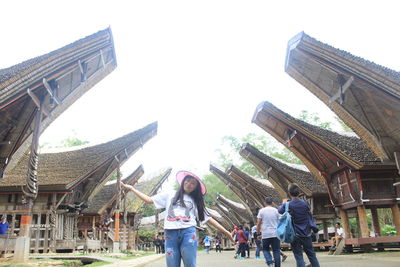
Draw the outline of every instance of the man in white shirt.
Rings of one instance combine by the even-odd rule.
[[[263,253],[267,263],[268,267],[272,267],[273,261],[270,252],[270,245],[272,248],[274,261],[275,263],[275,267],[281,267],[280,250],[280,241],[277,237],[276,232],[280,215],[275,207],[272,206],[272,197],[266,197],[264,204],[264,208],[260,209],[257,218],[257,233],[261,232],[262,240],[262,247]]]
[[[333,246],[332,247],[334,250],[339,243],[341,239],[345,238],[345,235],[344,230],[341,226],[339,222],[335,224],[335,235],[336,236],[332,237]]]

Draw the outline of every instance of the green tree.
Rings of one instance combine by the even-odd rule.
[[[218,193],[223,195],[234,201],[240,202],[238,201],[240,201],[236,195],[219,179],[213,174],[207,174],[205,175],[204,175],[202,180],[205,185],[207,189],[207,193],[205,196],[205,202],[208,207],[214,203],[215,203],[216,196]]]

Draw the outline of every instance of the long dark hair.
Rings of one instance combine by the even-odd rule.
[[[189,194],[188,195],[192,197],[194,201],[197,208],[198,213],[197,215],[199,220],[202,221],[204,220],[204,214],[210,215],[205,207],[204,198],[201,192],[201,187],[199,181],[198,182],[196,178],[197,184],[197,185],[194,191]],[[174,205],[179,201],[181,204],[181,206],[186,207],[186,206],[183,200],[183,197],[185,193],[183,186],[186,179],[192,178],[195,179],[193,176],[187,175],[182,181],[179,189],[172,200],[172,205]]]

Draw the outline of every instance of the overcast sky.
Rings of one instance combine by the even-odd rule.
[[[7,1],[2,3],[1,30],[0,68],[11,66],[27,59],[47,53],[93,33],[111,26],[113,34],[118,64],[117,69],[94,87],[58,118],[41,137],[41,142],[56,143],[70,136],[96,143],[108,141],[143,127],[154,121],[159,122],[158,135],[145,145],[143,150],[135,154],[123,170],[125,175],[134,170],[139,164],[143,164],[146,172],[154,172],[168,165],[176,170],[184,168],[203,174],[207,172],[211,161],[215,161],[216,151],[224,135],[242,136],[249,132],[267,134],[250,122],[256,107],[261,101],[270,101],[279,108],[295,116],[303,109],[319,113],[324,120],[332,120],[333,115],[325,105],[283,71],[288,40],[302,31],[323,42],[395,70],[399,70],[400,55],[399,48],[399,8],[394,1],[336,1],[324,6],[325,1],[147,1],[38,1]]]

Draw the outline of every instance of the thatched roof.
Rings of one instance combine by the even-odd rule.
[[[350,127],[358,134],[375,153],[379,158],[394,160],[394,152],[400,151],[400,94],[400,73],[344,51],[318,41],[302,32],[289,40],[286,59],[286,72],[318,97],[327,105]],[[340,89],[347,83],[351,85],[340,94]]]
[[[275,188],[279,186],[281,197],[287,197],[287,185],[290,183],[297,183],[305,194],[309,196],[316,194],[327,194],[327,190],[324,184],[323,184],[311,174],[308,170],[306,171],[283,162],[283,161],[267,155],[260,151],[255,147],[247,143],[242,145],[239,154],[250,162],[268,179],[273,183]],[[267,170],[269,171],[267,176]]]
[[[52,52],[26,61],[11,67],[0,70],[0,142],[6,144],[0,146],[0,177],[6,167],[13,168],[19,161],[29,147],[31,140],[33,118],[37,112],[37,108],[27,89],[35,96],[41,100],[48,115],[43,116],[40,129],[42,133],[58,116],[81,96],[116,68],[116,60],[111,30],[105,29]]]
[[[244,190],[241,184],[224,172],[211,164],[210,165],[210,171],[218,178],[230,188],[232,192],[236,194],[236,195],[242,203],[249,211],[255,215],[260,207],[262,207],[262,204],[257,197],[251,194],[251,192]]]
[[[96,195],[87,203],[88,207],[81,212],[84,214],[102,214],[104,210],[111,207],[115,205],[116,199],[118,195],[118,191],[117,180],[113,180],[115,181],[110,182],[102,187]],[[140,177],[144,174],[144,170],[141,164],[135,171],[128,176],[121,180],[126,184],[132,185],[132,186],[136,184]],[[121,200],[128,192],[126,188],[122,189]]]
[[[212,218],[222,225],[225,229],[228,229],[232,228],[232,224],[230,224],[228,220],[216,210],[212,209],[207,207],[207,210]]]
[[[233,201],[220,194],[217,195],[217,200],[220,201],[223,205],[231,210],[238,216],[241,218],[241,224],[243,224],[245,222],[250,223],[254,223],[253,219],[253,215],[245,208],[243,204]]]
[[[329,168],[337,164],[345,164],[352,168],[357,169],[379,165],[382,165],[380,159],[369,149],[364,141],[356,137],[347,136],[312,125],[293,117],[277,108],[268,102],[262,102],[257,108],[252,121],[268,132],[280,142],[285,145],[302,160],[309,170],[313,173],[315,177],[323,179],[320,172],[328,172]]]
[[[164,170],[160,173],[156,175],[149,178],[150,177],[145,177],[141,178],[135,187],[137,189],[141,192],[149,196],[152,196],[157,193],[157,192],[165,181],[169,176],[171,174],[172,168],[167,168],[169,169]],[[128,207],[129,211],[138,213],[143,206],[144,202],[138,198],[131,192],[130,193],[131,197],[129,197],[131,200]]]
[[[155,122],[141,129],[109,142],[93,146],[71,151],[56,153],[39,154],[38,179],[39,191],[49,191],[70,190],[82,182],[88,179],[95,186],[99,183],[105,182],[108,177],[118,166],[117,158],[120,164],[123,162],[145,144],[150,139],[156,135],[157,131],[157,123]],[[0,181],[0,191],[21,191],[21,186],[26,183],[28,154],[24,157],[15,168],[6,173],[6,178]]]
[[[279,205],[282,201],[278,193],[273,187],[269,186],[267,180],[258,178],[257,177],[253,177],[242,171],[233,165],[232,165],[227,168],[226,173],[231,177],[241,184],[242,190],[246,191],[250,191],[252,195],[254,195],[258,200],[262,204],[258,206],[258,209],[262,208],[264,201],[266,197],[272,197],[274,205]]]

